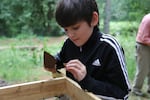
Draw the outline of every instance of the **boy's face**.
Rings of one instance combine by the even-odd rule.
[[[79,22],[74,25],[68,26],[69,27],[64,27],[64,29],[66,33],[69,38],[75,45],[79,47],[85,44],[91,35],[93,31],[93,26],[91,26],[85,21],[81,21]]]

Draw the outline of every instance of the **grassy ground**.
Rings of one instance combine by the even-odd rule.
[[[44,70],[43,65],[43,51],[45,50],[51,53],[52,54],[56,54],[58,50],[60,50],[61,45],[62,45],[64,40],[66,37],[64,36],[62,37],[54,38],[44,37],[40,37],[20,38],[10,38],[12,39],[5,38],[1,38],[0,41],[0,48],[3,47],[10,47],[9,49],[1,50],[0,53],[0,79],[3,79],[7,81],[11,84],[26,82],[38,80],[42,79],[46,79],[51,78],[51,73],[48,72]],[[125,36],[117,35],[116,37],[117,39],[123,47],[125,51],[127,66],[130,82],[132,87],[134,76],[136,71],[135,58],[135,36]],[[23,50],[15,49],[15,46],[21,46],[23,45],[28,45],[35,46],[33,45],[43,46],[43,49],[39,50],[33,50],[35,51],[29,50]],[[149,100],[150,98],[146,97],[140,97],[130,94],[129,100]],[[147,87],[144,84],[143,91],[145,92]]]
[[[57,38],[55,37],[51,38],[47,37],[41,38],[43,37],[31,37],[33,38],[25,39],[19,39],[13,38],[9,39],[9,38],[0,39],[0,48],[9,47],[8,49],[3,49],[5,50],[0,49],[0,79],[4,79],[7,81],[12,84],[15,83],[26,82],[35,80],[44,79],[50,77],[51,77],[51,73],[48,72],[44,70],[43,65],[43,51],[45,50],[51,53],[52,54],[56,54],[56,53],[60,48],[62,44],[65,37],[61,37]],[[17,46],[22,46],[24,45],[36,46],[40,46],[44,47],[40,50],[36,49],[34,50],[22,49],[18,49],[14,48]]]

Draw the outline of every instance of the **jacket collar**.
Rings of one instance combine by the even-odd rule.
[[[85,44],[81,47],[80,46],[80,50],[82,47],[82,51],[85,50],[89,50],[87,49],[94,47],[92,46],[96,45],[97,41],[98,41],[100,36],[100,32],[98,28],[95,27],[91,36]]]

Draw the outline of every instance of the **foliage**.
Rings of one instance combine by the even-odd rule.
[[[149,11],[150,8],[149,3],[150,5],[150,0],[143,0],[145,1],[139,0],[112,0],[111,3],[111,19],[114,21],[119,21],[117,20],[122,21],[127,20],[136,21],[141,19],[145,14],[150,13],[150,9]],[[99,8],[100,14],[100,18],[103,19],[104,15],[104,10],[105,0],[97,0]]]
[[[62,35],[63,33],[60,28],[55,21],[54,16],[55,7],[56,3],[59,0],[1,0],[0,7],[0,36],[7,36],[11,37],[15,36],[19,34],[25,34],[32,35],[32,34],[36,35],[49,36],[49,35],[56,36]],[[149,13],[150,5],[149,7],[150,1],[148,0],[143,0],[145,1],[139,0],[121,0],[123,1],[118,0],[114,0],[112,1],[111,2],[111,21],[126,21],[128,20],[133,21],[137,21],[141,20],[143,16],[147,13]],[[104,12],[105,0],[96,0],[98,4],[99,8],[100,16],[100,20],[104,20]]]
[[[137,32],[139,24],[138,22],[133,22],[129,21],[131,22],[127,21],[120,21],[119,23],[118,21],[116,25],[116,22],[111,22],[110,27],[110,34],[115,35],[116,37],[116,35],[131,36],[135,36]]]
[[[127,19],[132,20],[140,20],[145,14],[150,13],[150,8],[149,3],[150,5],[150,0],[143,0],[145,1],[140,0],[136,1],[137,0],[128,0],[127,4],[128,8],[127,10],[129,15],[128,16],[129,18]]]
[[[111,6],[112,10],[111,8],[111,14],[112,20],[127,20],[128,12],[127,11],[128,7],[127,4],[127,0],[114,0],[110,3],[112,3]]]
[[[51,35],[51,32],[55,32],[55,34],[59,33],[59,29],[58,25],[57,27],[52,24],[54,24],[53,19],[54,21],[54,6],[57,0],[21,0],[1,0],[0,7],[0,35],[13,36],[15,36],[19,34],[29,34],[46,35]],[[57,30],[54,28],[55,26],[57,29]],[[56,30],[53,30],[54,29]]]

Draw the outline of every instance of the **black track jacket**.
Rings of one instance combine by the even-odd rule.
[[[57,69],[62,68],[63,63],[67,63],[69,60],[78,59],[85,65],[87,70],[87,74],[83,80],[79,82],[75,80],[72,74],[68,72],[66,72],[67,76],[76,81],[80,85],[82,89],[89,91],[101,97],[109,100],[118,99],[127,99],[130,89],[128,78],[123,50],[116,40],[111,36],[107,34],[100,33],[99,29],[95,28],[93,32],[93,33],[89,39],[82,47],[78,47],[69,39],[66,40],[60,52],[56,55],[57,65]]]

